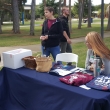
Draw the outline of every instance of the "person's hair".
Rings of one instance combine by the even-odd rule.
[[[62,7],[62,15],[64,12],[68,7],[66,6],[64,7]]]
[[[98,55],[102,58],[105,58],[103,57],[110,59],[110,51],[104,43],[102,38],[100,34],[96,32],[89,32],[86,37],[87,38],[87,42],[91,45],[92,49],[94,52],[94,53]]]
[[[49,12],[53,12],[54,15],[54,8],[52,7],[45,7],[44,10],[48,10]]]

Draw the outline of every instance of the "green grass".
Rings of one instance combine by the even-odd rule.
[[[25,22],[25,25],[20,24],[21,28],[20,26],[21,33],[19,34],[13,34],[11,30],[12,30],[12,24],[5,24],[2,26],[3,34],[0,34],[0,47],[13,46],[17,46],[30,45],[39,44],[40,42],[39,37],[40,37],[43,20],[39,20],[41,21],[37,21],[34,23],[39,24],[39,26],[35,26],[35,36],[31,36],[29,35],[30,29],[29,25],[30,23],[29,21]],[[96,31],[100,33],[101,29],[101,25],[100,24],[96,24],[96,22],[100,22],[100,19],[93,19],[93,23],[91,25],[92,27],[91,28],[87,28],[87,23],[82,23],[82,29],[77,29],[78,25],[77,23],[78,23],[77,21],[73,21],[72,23],[72,27],[71,38],[75,38],[82,37],[86,36],[87,33],[91,31]],[[87,48],[85,44],[83,43],[85,42],[82,42],[78,43],[72,44],[73,53],[75,53],[79,55],[79,61],[78,65],[79,67],[83,67],[84,69],[86,54]],[[104,38],[104,41],[106,45],[110,48],[110,38]],[[107,24],[107,19],[104,19],[104,30],[105,30],[107,26],[106,22]],[[36,54],[39,54],[37,53],[33,55],[36,56]],[[28,27],[25,27],[26,26]]]
[[[0,47],[11,46],[17,46],[28,45],[32,45],[40,43],[39,36],[40,38],[41,32],[41,31],[43,20],[37,20],[39,21],[34,22],[40,26],[35,26],[35,36],[31,36],[29,35],[30,33],[30,25],[29,27],[30,22],[29,21],[25,22],[25,24],[24,25],[20,24],[21,27],[20,28],[21,33],[19,34],[13,34],[12,31],[12,24],[8,23],[10,24],[5,24],[2,26],[3,34],[0,34]],[[82,23],[82,29],[78,29],[78,26],[77,21],[73,21],[72,24],[72,28],[71,37],[72,39],[80,37],[82,37],[86,36],[87,33],[91,31],[96,31],[100,33],[101,29],[100,26],[102,25],[93,23],[91,25],[92,27],[91,28],[87,28],[87,23]],[[94,23],[96,21],[100,22],[100,19],[96,19],[95,21],[94,19]],[[104,24],[104,30],[106,29],[106,25],[108,24]],[[107,21],[105,18],[105,22]]]

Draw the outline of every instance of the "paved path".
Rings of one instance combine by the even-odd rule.
[[[0,47],[0,53],[7,51],[8,51],[20,48],[28,49],[32,50],[33,53],[40,52],[41,50],[40,44],[36,45],[32,45],[24,46],[20,46],[6,47]],[[82,38],[78,38],[72,39],[72,43],[84,42],[84,38],[86,37],[80,37]],[[104,39],[106,37],[110,37],[110,32],[105,32],[104,35]],[[3,64],[3,61],[0,62],[0,68]]]

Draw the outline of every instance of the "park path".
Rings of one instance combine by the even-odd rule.
[[[24,46],[20,46],[6,47],[0,47],[0,53],[7,51],[8,51],[21,48],[28,49],[32,50],[33,53],[40,52],[41,51],[41,47],[40,44],[35,44],[37,45],[30,45]],[[72,39],[72,43],[75,44],[73,43],[84,42],[85,38],[86,37],[82,37],[80,38],[76,38]],[[105,32],[104,35],[104,39],[106,37],[110,37],[110,32]],[[3,66],[3,61],[0,62],[0,67]],[[1,54],[1,56],[2,56],[2,55]]]

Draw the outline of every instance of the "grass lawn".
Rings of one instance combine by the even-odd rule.
[[[20,26],[21,33],[19,34],[13,34],[11,30],[12,28],[12,24],[5,24],[2,26],[3,34],[0,34],[0,47],[13,46],[17,46],[30,45],[39,44],[40,42],[39,38],[41,33],[41,31],[43,20],[39,21],[36,21],[35,32],[35,36],[30,36],[29,33],[30,28],[29,25],[30,22],[29,21],[25,22],[25,25],[20,24],[21,28]],[[100,19],[93,19],[93,23],[91,25],[92,27],[91,28],[87,28],[87,23],[82,23],[82,29],[77,29],[78,26],[77,21],[73,21],[72,23],[72,27],[71,38],[75,38],[82,37],[86,36],[87,33],[91,31],[96,31],[100,33],[101,30],[100,25],[100,24],[96,22],[100,22]],[[78,65],[79,67],[83,67],[84,69],[86,54],[87,48],[85,44],[83,43],[85,42],[82,42],[78,43],[72,44],[73,53],[75,53],[79,55],[79,61]],[[104,38],[104,41],[106,45],[110,48],[110,38]],[[104,30],[105,30],[107,26],[106,22],[107,24],[107,19],[105,19],[104,24],[105,22],[104,26]]]
[[[0,34],[0,47],[11,46],[15,46],[30,45],[38,44],[40,42],[39,38],[41,33],[41,31],[43,20],[39,20],[35,22],[35,36],[31,36],[29,35],[30,33],[30,25],[29,27],[30,22],[28,21],[27,20],[23,26],[21,22],[20,25],[20,29],[21,33],[19,34],[13,34],[12,31],[12,23],[10,23],[2,25],[2,28],[3,34]],[[87,23],[82,23],[82,29],[77,29],[78,25],[78,21],[73,21],[72,19],[72,27],[71,38],[75,39],[73,38],[84,37],[88,32],[92,31],[96,31],[100,33],[101,30],[99,22],[100,22],[100,19],[93,19],[93,23],[91,25],[92,27],[91,28],[87,28]],[[107,19],[105,19],[104,30],[105,30],[107,25],[106,22],[107,24]],[[98,24],[96,23],[97,21],[98,23]]]

